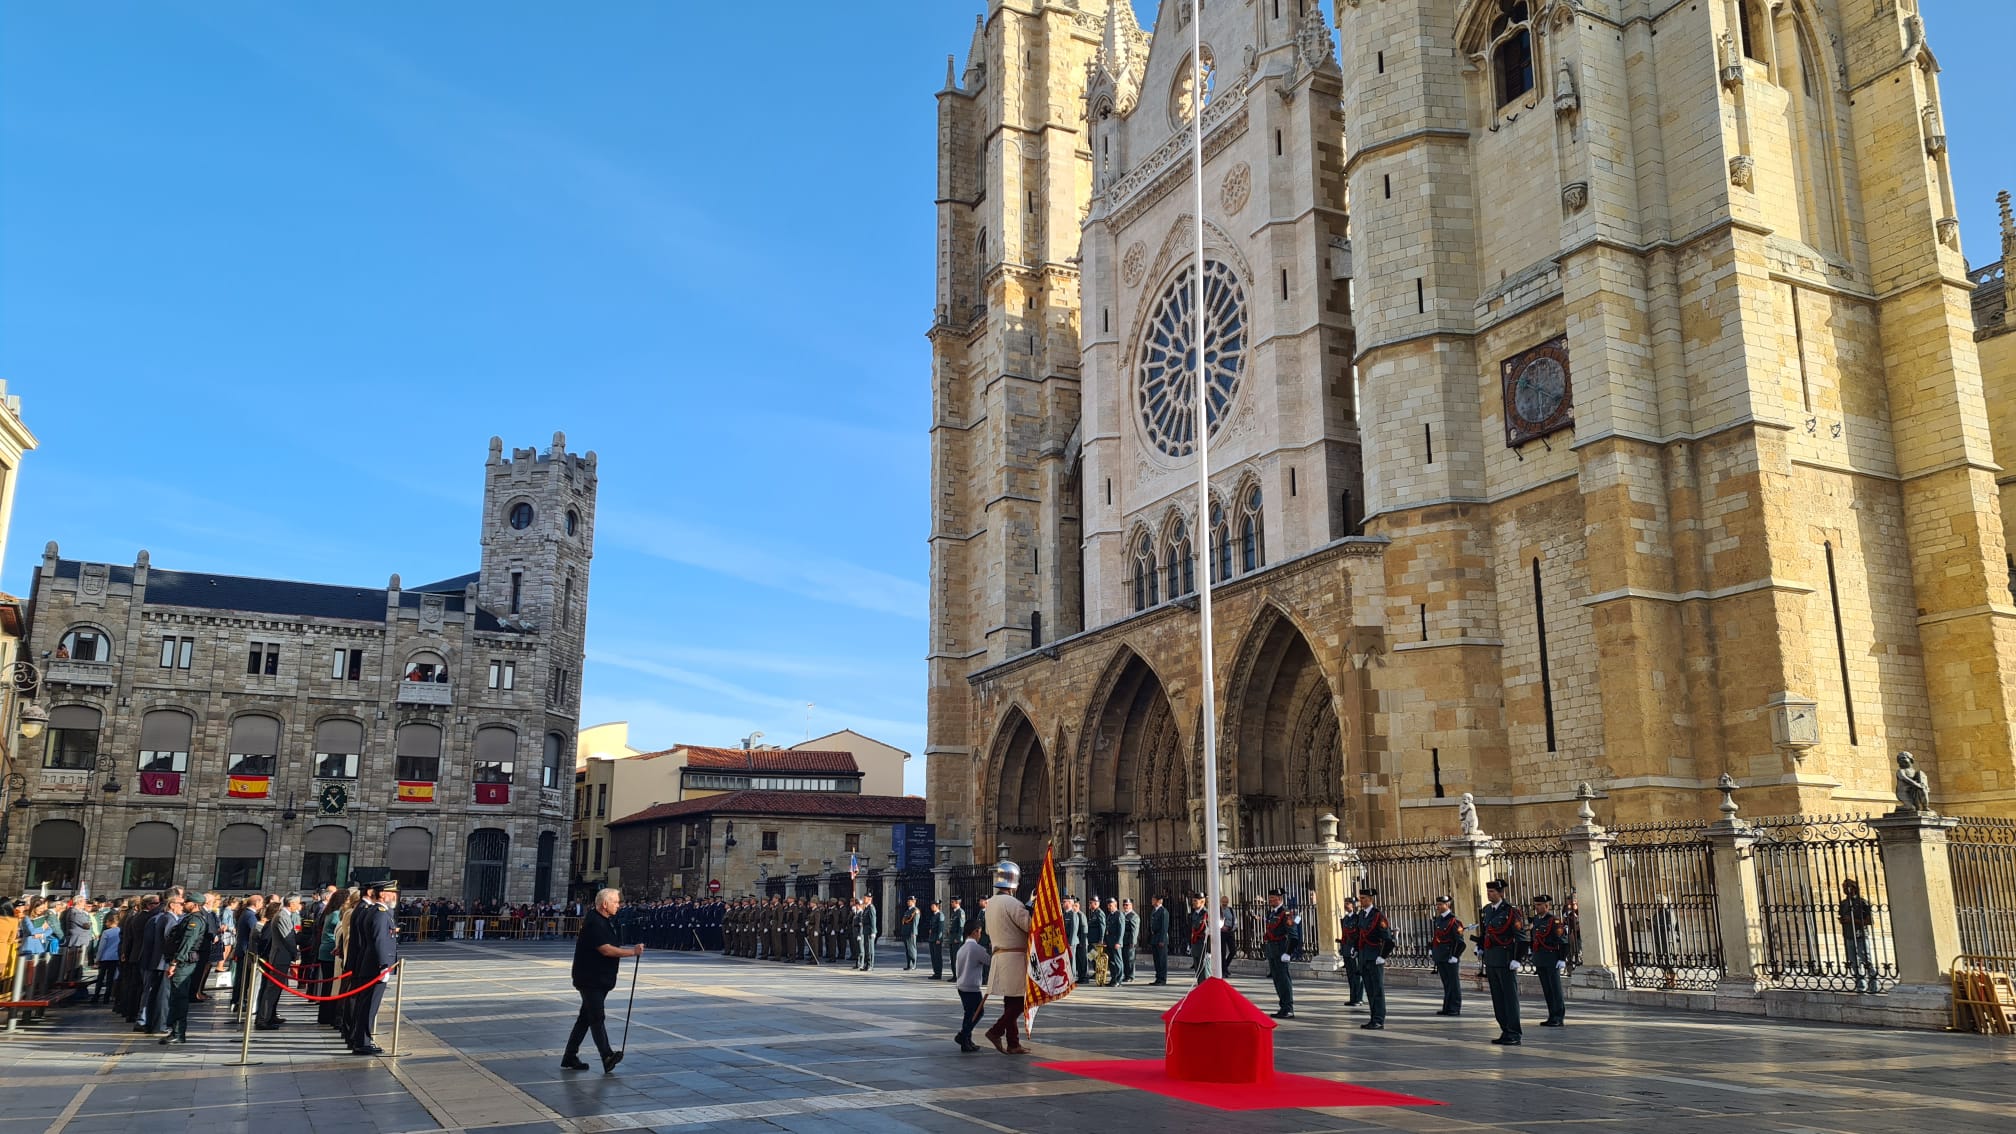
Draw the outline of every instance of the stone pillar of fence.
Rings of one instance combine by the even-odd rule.
[[[1573,983],[1599,988],[1617,988],[1622,986],[1614,891],[1606,849],[1616,841],[1595,819],[1592,803],[1594,792],[1588,784],[1578,786],[1578,823],[1566,831],[1563,838],[1569,850],[1570,874],[1580,911],[1579,920],[1581,939],[1580,960]]]
[[[881,876],[882,888],[878,928],[882,937],[894,940],[899,932],[900,913],[903,903],[898,856],[892,852],[888,856],[888,866]]]
[[[818,885],[817,896],[819,900],[824,901],[830,899],[834,860],[828,858],[822,860],[820,872],[818,876]]]
[[[1141,876],[1143,861],[1139,853],[1140,839],[1138,833],[1130,830],[1123,835],[1123,854],[1116,859],[1118,893],[1114,896],[1125,902],[1131,901],[1137,914],[1142,913]]]
[[[1087,840],[1083,836],[1073,835],[1070,842],[1073,855],[1064,861],[1065,875],[1064,883],[1065,893],[1082,901],[1086,898],[1087,876],[1089,862],[1084,853]]]
[[[1475,919],[1485,900],[1485,887],[1490,878],[1490,859],[1496,842],[1480,830],[1451,837],[1442,844],[1450,856],[1450,895],[1455,912],[1468,924]]]
[[[1926,991],[1949,992],[1950,971],[1962,951],[1957,905],[1949,862],[1947,833],[1959,821],[1931,813],[1901,810],[1867,821],[1880,841],[1895,960],[1900,986],[1933,986]]]
[[[1318,821],[1319,841],[1314,850],[1313,862],[1315,883],[1314,924],[1305,923],[1302,927],[1303,941],[1309,946],[1315,963],[1321,970],[1334,971],[1342,968],[1342,960],[1337,944],[1343,901],[1360,875],[1358,852],[1338,840],[1339,820],[1335,815],[1326,813]]]
[[[1719,808],[1724,817],[1708,826],[1702,835],[1711,845],[1719,934],[1723,950],[1724,974],[1716,989],[1716,996],[1753,997],[1762,994],[1766,955],[1762,908],[1752,850],[1759,838],[1757,831],[1737,817],[1738,808],[1732,797],[1737,783],[1726,772],[1717,783],[1725,798]]]
[[[940,848],[938,864],[933,867],[933,897],[940,905],[941,911],[949,911],[953,868],[951,864],[951,848]]]

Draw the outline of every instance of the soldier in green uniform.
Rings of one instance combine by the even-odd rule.
[[[914,896],[908,896],[904,909],[900,912],[899,933],[903,945],[904,959],[903,971],[912,971],[916,968],[918,952],[918,936],[920,931],[922,918]]]
[[[1565,1001],[1563,987],[1570,951],[1570,941],[1565,922],[1551,911],[1551,895],[1535,895],[1531,929],[1533,959],[1547,1008],[1547,1016],[1540,1025],[1546,1027],[1565,1027]]]
[[[968,923],[967,911],[963,909],[961,898],[955,895],[950,898],[949,909],[945,912],[943,920],[944,926],[941,936],[947,954],[956,956],[958,949],[963,945],[965,937],[965,928]]]

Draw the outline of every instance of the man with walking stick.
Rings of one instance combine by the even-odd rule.
[[[585,915],[579,931],[572,970],[572,983],[581,995],[581,1007],[566,1044],[561,1065],[564,1070],[588,1070],[590,1065],[578,1058],[582,1039],[592,1033],[606,1075],[611,1072],[623,1057],[623,1050],[611,1047],[606,1029],[604,1001],[617,984],[621,958],[635,956],[641,967],[642,945],[626,946],[618,945],[616,928],[612,920],[621,904],[620,892],[606,887],[596,894],[593,910]],[[634,975],[631,1006],[634,1011]]]

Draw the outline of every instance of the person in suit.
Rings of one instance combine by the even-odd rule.
[[[942,938],[944,918],[938,902],[933,900],[923,918],[920,933],[927,944],[931,959],[932,969],[931,980],[941,979],[944,973],[945,948]]]
[[[1149,920],[1149,942],[1152,952],[1155,974],[1152,985],[1166,985],[1171,928],[1170,911],[1166,908],[1162,894],[1152,896]]]
[[[397,880],[393,879],[379,884],[377,899],[359,906],[360,916],[353,916],[351,965],[354,980],[363,989],[354,998],[355,1008],[350,1022],[349,1041],[352,1052],[361,1055],[382,1055],[385,1051],[374,1042],[376,1022],[385,987],[383,980],[363,986],[397,963],[398,957],[394,918],[388,904],[396,905],[399,887]]]
[[[1343,912],[1340,918],[1340,956],[1349,987],[1347,1007],[1361,1005],[1365,1001],[1363,984],[1357,949],[1358,932],[1361,926],[1358,905],[1355,897],[1347,895],[1343,902]]]
[[[605,1025],[605,998],[617,985],[622,957],[642,957],[645,946],[618,944],[620,936],[615,919],[621,904],[620,891],[604,888],[597,893],[592,911],[584,916],[575,949],[571,979],[581,998],[581,1006],[568,1038],[561,1063],[563,1070],[586,1070],[590,1066],[578,1058],[582,1040],[592,1033],[605,1074],[610,1074],[625,1054],[610,1044]]]
[[[235,1011],[245,1006],[245,996],[254,967],[253,959],[259,955],[260,947],[258,917],[263,906],[256,894],[246,897],[239,902],[234,925],[237,942],[237,952],[231,1004]]]
[[[1209,944],[1207,938],[1210,928],[1210,918],[1206,907],[1207,899],[1205,894],[1197,893],[1192,895],[1188,926],[1194,982],[1201,984],[1209,974]]]
[[[212,998],[204,993],[211,975],[223,960],[219,955],[223,948],[223,915],[221,894],[214,891],[205,891],[200,911],[206,922],[208,939],[204,954],[199,960],[199,971],[191,997],[192,1002],[204,1002]]]
[[[1369,1005],[1370,1019],[1361,1028],[1382,1031],[1385,1025],[1386,1005],[1384,983],[1386,959],[1395,944],[1395,938],[1386,915],[1376,904],[1377,890],[1367,887],[1359,891],[1359,925],[1356,942],[1360,963],[1361,978]]]
[[[259,989],[255,1025],[260,1030],[277,1030],[286,1022],[277,1015],[285,975],[300,956],[296,938],[298,927],[298,913],[288,907],[298,905],[298,898],[284,905],[267,906],[261,953],[270,969]]]
[[[1068,952],[1073,960],[1077,982],[1081,985],[1088,982],[1090,977],[1086,917],[1075,896],[1067,896],[1064,902],[1064,920]]]
[[[84,963],[86,949],[94,938],[92,918],[84,902],[73,897],[65,906],[59,920],[62,937],[60,960],[60,979],[65,982],[75,981],[80,977]]]
[[[1534,908],[1531,920],[1532,953],[1548,1014],[1540,1026],[1565,1027],[1565,1000],[1563,989],[1570,951],[1570,940],[1566,923],[1552,912],[1550,895],[1543,894],[1533,897]]]
[[[166,954],[168,928],[182,918],[185,894],[181,887],[172,887],[163,893],[161,902],[147,922],[143,941],[142,964],[147,975],[147,982],[138,1030],[150,1034],[158,1034],[164,1031],[168,1012],[169,986],[166,977],[168,962]]]
[[[1116,900],[1109,897],[1106,901],[1103,922],[1103,939],[1106,962],[1105,985],[1109,987],[1116,986],[1121,982],[1123,965],[1120,948],[1124,923]]]
[[[1300,948],[1299,914],[1285,904],[1285,892],[1278,887],[1268,892],[1268,917],[1262,937],[1269,974],[1276,991],[1280,1009],[1273,1015],[1280,1019],[1294,1019],[1293,988],[1290,961]]]
[[[1480,911],[1475,940],[1485,969],[1493,1004],[1493,1011],[1502,1033],[1491,1043],[1516,1047],[1522,1043],[1516,976],[1519,970],[1517,956],[1525,930],[1524,920],[1517,908],[1505,900],[1506,882],[1495,878],[1487,886],[1487,903]]]
[[[922,916],[916,905],[916,898],[910,895],[900,916],[899,928],[905,957],[903,971],[915,970],[918,954],[918,940]]]
[[[1227,979],[1231,978],[1230,964],[1235,955],[1236,933],[1236,916],[1231,906],[1229,897],[1222,897],[1219,913],[1220,951],[1219,960],[1221,975]]]
[[[1134,978],[1137,952],[1140,940],[1140,920],[1138,912],[1134,909],[1131,899],[1123,900],[1121,914],[1121,929],[1119,945],[1122,968],[1121,983],[1131,983]]]
[[[1090,964],[1088,974],[1091,983],[1102,985],[1106,983],[1109,963],[1104,943],[1105,933],[1105,915],[1099,899],[1095,894],[1091,899],[1087,915],[1087,936],[1090,953]]]
[[[1460,966],[1463,953],[1464,924],[1453,914],[1451,898],[1439,895],[1435,900],[1435,914],[1431,921],[1430,953],[1443,990],[1442,1009],[1436,1014],[1444,1016],[1460,1016],[1462,1003]]]
[[[968,919],[959,897],[955,895],[950,899],[949,908],[944,915],[941,936],[944,949],[956,960],[957,951],[963,947]],[[938,955],[934,953],[934,971],[938,964]],[[956,981],[956,963],[953,975],[947,978]],[[934,980],[940,975],[934,972]]]

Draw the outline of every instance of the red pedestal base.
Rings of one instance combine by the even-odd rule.
[[[1165,1070],[1169,1079],[1191,1082],[1239,1084],[1265,1084],[1273,1078],[1272,1032],[1277,1023],[1235,990],[1227,981],[1214,977],[1208,978],[1163,1014],[1165,1025]]]

